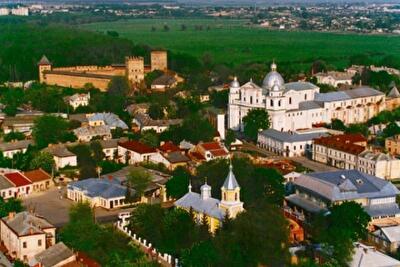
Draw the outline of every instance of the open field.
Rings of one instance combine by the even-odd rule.
[[[124,20],[113,22],[108,22],[83,25],[83,28],[99,32],[114,31],[118,32],[121,37],[127,38],[138,44],[146,44],[155,47],[168,49],[172,51],[186,53],[197,57],[201,57],[208,52],[217,63],[235,64],[249,62],[261,62],[270,61],[274,58],[279,62],[291,62],[297,65],[308,64],[316,59],[324,59],[328,62],[338,67],[345,67],[348,63],[348,57],[363,53],[370,53],[372,57],[379,58],[388,55],[398,56],[400,52],[400,36],[343,34],[311,32],[272,31],[249,25],[247,20],[241,20],[211,19],[146,19]],[[168,25],[169,31],[164,31],[164,25]],[[182,24],[186,25],[186,30],[181,30]],[[194,29],[202,24],[202,30]],[[151,28],[155,26],[155,32]]]

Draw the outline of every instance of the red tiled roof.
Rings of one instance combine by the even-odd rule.
[[[341,135],[338,135],[323,137],[318,138],[314,139],[314,144],[316,144],[324,146],[352,154],[357,155],[364,151],[365,147],[356,143],[362,142],[366,142],[367,140],[363,135],[359,134],[345,134]]]
[[[205,143],[199,144],[206,150],[211,150],[220,149],[222,148],[220,144],[217,142],[207,142],[209,143]]]
[[[167,153],[171,152],[180,151],[180,148],[171,142],[169,141],[167,142],[166,142],[162,145],[159,147],[159,151],[160,150],[163,152]]]
[[[82,263],[83,266],[90,267],[101,267],[101,266],[98,262],[91,258],[89,256],[82,252],[78,252],[77,257],[77,261],[81,263]]]
[[[4,176],[11,182],[17,186],[17,187],[24,186],[32,184],[31,183],[27,178],[20,173],[18,172],[14,172],[16,173],[9,173],[2,175]]]
[[[118,145],[127,149],[135,152],[140,154],[155,153],[156,151],[155,149],[151,147],[137,141],[127,141],[125,142],[119,142]]]
[[[38,170],[34,170],[22,173],[29,179],[27,180],[29,180],[34,183],[34,182],[38,182],[48,180],[52,179],[51,178],[51,177],[48,173],[41,169],[36,169]]]
[[[224,156],[228,155],[228,152],[221,148],[221,149],[213,150],[209,151],[213,154],[214,157]]]

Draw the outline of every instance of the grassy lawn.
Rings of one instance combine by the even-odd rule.
[[[138,44],[147,44],[153,47],[164,48],[177,52],[183,52],[197,57],[201,57],[208,52],[217,63],[235,64],[249,62],[261,62],[270,61],[274,58],[278,62],[289,62],[299,66],[309,63],[316,59],[324,59],[331,64],[344,68],[348,63],[349,56],[367,52],[376,57],[381,57],[385,55],[400,55],[400,36],[378,35],[340,34],[332,33],[304,32],[272,31],[249,25],[247,20],[211,19],[146,19],[124,20],[113,22],[95,23],[82,26],[83,28],[99,32],[114,31],[118,32],[121,37],[127,38]],[[203,31],[195,30],[196,25],[202,25]],[[163,31],[164,25],[168,25],[170,31]],[[183,32],[181,28],[182,23],[188,28]],[[156,30],[152,31],[153,26]]]

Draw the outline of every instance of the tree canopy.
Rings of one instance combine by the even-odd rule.
[[[244,134],[249,138],[254,141],[258,140],[257,139],[258,133],[260,130],[264,130],[269,128],[270,126],[270,120],[269,115],[266,110],[262,109],[253,109],[252,111],[251,109],[243,119],[244,129]]]

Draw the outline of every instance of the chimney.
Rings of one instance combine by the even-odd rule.
[[[14,212],[9,212],[8,217],[8,219],[13,219],[14,218],[16,213]]]

